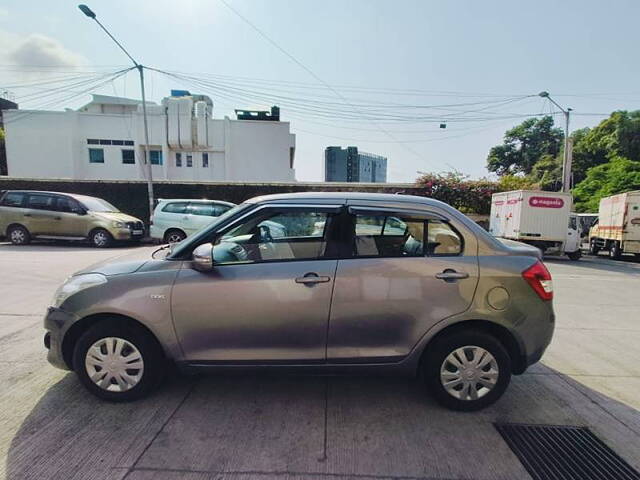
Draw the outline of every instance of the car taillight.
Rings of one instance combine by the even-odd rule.
[[[522,276],[538,295],[541,299],[547,301],[553,299],[553,291],[552,278],[549,272],[545,266],[541,261],[537,261],[537,262],[523,272],[522,271]]]

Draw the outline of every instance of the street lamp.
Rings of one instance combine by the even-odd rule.
[[[144,66],[138,63],[104,26],[97,20],[96,15],[87,5],[81,4],[77,6],[87,17],[93,19],[99,26],[116,44],[127,56],[133,63],[135,67],[139,72],[142,101],[143,117],[145,139],[144,152],[144,162],[147,172],[147,183],[149,207],[149,214],[151,219],[154,208],[154,196],[152,176],[152,166],[148,157],[149,139],[149,135],[147,115],[144,79]]]
[[[569,192],[571,183],[571,178],[572,158],[570,149],[571,149],[569,134],[569,119],[572,108],[567,108],[566,110],[550,97],[549,93],[545,91],[539,93],[540,97],[548,99],[551,102],[562,111],[565,117],[565,129],[564,148],[562,172],[562,181],[561,192]]]

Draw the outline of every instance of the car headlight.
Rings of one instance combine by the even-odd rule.
[[[125,227],[125,223],[118,221],[113,221],[112,224],[113,227],[116,228],[123,228]]]
[[[58,307],[70,296],[82,290],[102,284],[107,283],[107,279],[104,275],[95,273],[83,274],[71,277],[57,289],[52,302],[54,307]]]

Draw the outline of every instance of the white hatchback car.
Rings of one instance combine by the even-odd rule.
[[[209,225],[216,218],[235,206],[233,203],[215,200],[177,199],[159,199],[158,204],[155,209],[151,221],[150,234],[152,238],[168,243],[180,242],[190,235]]]

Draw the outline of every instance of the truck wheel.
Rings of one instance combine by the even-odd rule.
[[[620,259],[621,254],[619,242],[615,241],[611,244],[609,251],[609,257],[612,259]]]
[[[581,252],[582,251],[578,250],[574,252],[567,253],[568,258],[573,261],[576,261],[580,259],[581,257]]]
[[[592,255],[597,256],[599,252],[599,247],[597,247],[596,240],[594,237],[590,242],[589,252],[591,256]]]

